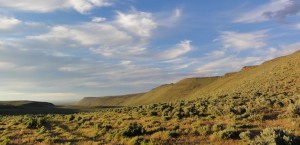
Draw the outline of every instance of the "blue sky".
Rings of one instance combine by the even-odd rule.
[[[300,49],[300,0],[228,0],[224,1],[216,0],[174,0],[170,1],[148,0],[53,0],[46,1],[34,0],[16,0],[12,1],[0,0],[0,100],[74,101],[86,96],[101,96],[134,93],[147,91],[161,84],[172,83],[184,78],[222,75],[227,72],[238,71],[242,66],[259,64],[264,61],[280,56],[292,53]]]

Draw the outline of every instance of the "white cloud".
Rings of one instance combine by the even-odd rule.
[[[234,56],[227,56],[227,57],[213,61],[210,62],[201,66],[196,69],[196,72],[207,76],[212,76],[218,73],[223,74],[221,73],[236,71],[240,69],[244,66],[248,65],[257,64],[261,62],[262,61],[261,57],[249,57],[241,58]]]
[[[22,11],[44,12],[51,12],[56,10],[69,9],[73,9],[79,12],[80,13],[86,13],[93,9],[93,8],[100,7],[110,6],[112,4],[111,3],[105,0],[51,0],[47,1],[41,0],[13,0],[15,1],[0,0],[0,7],[5,7],[14,9]]]
[[[179,43],[173,48],[169,49],[165,51],[160,54],[159,55],[160,58],[167,59],[173,59],[183,55],[191,51],[193,48],[191,44],[191,41],[187,40],[184,40]]]
[[[264,38],[267,37],[267,31],[265,30],[261,30],[263,31],[258,31],[247,33],[242,33],[230,31],[222,32],[220,39],[223,44],[223,47],[226,48],[231,48],[237,51],[239,51],[253,48],[257,49],[262,47],[266,45],[265,41],[264,43]]]
[[[299,50],[300,50],[300,42],[296,42],[298,43],[295,43],[288,45],[281,46],[281,49],[280,49],[276,51],[275,51],[277,56],[282,56],[291,54]]]
[[[79,43],[82,45],[100,45],[104,46],[121,45],[121,44],[131,42],[131,36],[130,36],[125,33],[121,31],[120,31],[113,26],[105,24],[93,23],[86,23],[81,25],[75,26],[57,26],[53,27],[49,33],[39,35],[35,36],[30,36],[27,38],[32,39],[41,40],[47,42],[52,42],[54,41],[59,42],[63,42],[66,40],[71,40]]]
[[[124,60],[123,62],[122,60],[120,64],[123,65],[128,65],[132,64],[132,61]]]
[[[209,56],[208,57],[214,58],[221,57],[225,55],[225,51],[223,50],[216,50],[211,52],[205,55]]]
[[[121,27],[133,34],[143,37],[147,37],[151,36],[153,30],[157,28],[157,24],[153,19],[153,17],[151,13],[143,12],[139,12],[135,11],[127,14],[119,12],[118,13],[116,20],[116,21],[120,27]]]
[[[148,51],[150,40],[154,35],[154,30],[158,28],[159,24],[158,19],[165,19],[161,17],[159,18],[152,14],[152,13],[136,11],[132,11],[128,13],[117,12],[115,19],[108,21],[104,21],[100,23],[94,23],[105,19],[98,17],[94,17],[94,22],[90,22],[73,25],[61,25],[55,26],[50,29],[48,33],[36,35],[29,36],[26,38],[33,40],[38,40],[43,43],[46,43],[46,46],[52,46],[59,47],[66,48],[66,45],[72,46],[73,48],[84,47],[92,52],[109,58],[126,59],[130,57],[149,58],[146,53],[153,53],[151,50]],[[186,53],[191,50],[190,42],[186,41],[178,45],[174,48],[164,52],[161,56],[168,59],[176,57],[182,55]],[[178,17],[182,13],[177,9],[174,14]],[[151,60],[154,56],[150,54]]]
[[[6,30],[11,29],[16,26],[20,24],[21,22],[21,21],[15,18],[3,16],[0,15],[0,30]]]
[[[162,27],[172,27],[176,25],[183,16],[183,11],[181,9],[177,8],[176,9],[171,12],[173,13],[162,13],[158,14],[156,20],[159,26]]]
[[[287,16],[295,15],[299,14],[300,10],[300,0],[272,0],[270,3],[263,5],[253,10],[242,15],[233,22],[240,23],[250,23],[261,22],[266,21],[272,19],[276,20],[280,22],[285,22]]]
[[[92,20],[92,22],[102,22],[106,21],[106,18],[102,17],[93,17]]]

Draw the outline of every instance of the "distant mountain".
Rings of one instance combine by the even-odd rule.
[[[185,79],[173,84],[166,84],[153,89],[150,91],[143,94],[108,97],[101,97],[85,98],[78,103],[78,105],[89,106],[116,106],[139,105],[162,102],[165,102],[183,99],[190,99],[202,97],[220,97],[233,96],[235,95],[247,97],[251,96],[286,96],[284,97],[292,96],[296,94],[300,94],[300,50],[290,55],[281,57],[268,61],[256,66],[245,66],[241,71],[237,72],[228,73],[221,77],[191,78]]]
[[[0,109],[15,108],[20,108],[18,109],[27,108],[51,108],[55,107],[55,105],[51,103],[45,102],[28,101],[0,101]]]

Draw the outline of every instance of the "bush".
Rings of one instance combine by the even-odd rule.
[[[145,130],[142,125],[138,125],[137,123],[130,123],[124,130],[122,134],[124,136],[128,137],[132,137],[142,135],[145,133]]]
[[[75,117],[74,115],[68,115],[67,119],[69,120],[67,121],[72,121],[76,118]]]
[[[1,145],[8,145],[11,141],[11,140],[7,138],[5,139],[1,142]]]
[[[252,138],[252,136],[253,136],[249,130],[248,131],[242,132],[239,134],[239,136],[242,140],[246,142],[250,142]]]
[[[41,117],[38,118],[34,117],[27,117],[25,118],[21,121],[25,124],[26,128],[32,129],[41,128],[41,127],[46,125],[46,121],[45,118]]]
[[[133,138],[129,141],[129,144],[131,145],[140,145],[144,140],[145,139],[141,136],[137,136]]]
[[[278,145],[295,145],[297,144],[295,140],[296,139],[294,135],[288,133],[280,129],[276,128],[265,128],[258,137],[257,136],[253,142],[251,142],[252,144],[263,145],[267,145],[271,144]]]
[[[225,129],[227,130],[223,130],[217,133],[218,137],[218,138],[226,140],[229,139],[239,139],[239,132],[232,129]]]
[[[220,131],[225,129],[225,126],[222,124],[214,124],[211,129],[214,133],[215,132]]]
[[[173,138],[177,138],[179,135],[180,134],[175,131],[169,131],[167,132],[169,136]]]
[[[292,116],[299,116],[300,114],[300,106],[298,105],[292,104],[290,105],[289,105],[287,109],[287,113]]]
[[[211,127],[208,125],[204,125],[206,126],[201,126],[198,131],[199,131],[200,135],[206,135],[204,136],[211,134]]]

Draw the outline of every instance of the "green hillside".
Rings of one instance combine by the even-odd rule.
[[[208,85],[219,79],[221,77],[206,77],[204,78],[190,78],[184,79],[174,84],[169,84],[160,86],[146,93],[132,102],[133,105],[148,104],[162,102],[167,102],[171,101],[178,100],[186,99],[190,94],[194,93],[198,90],[200,90],[204,88]]]
[[[185,79],[173,84],[165,84],[151,90],[143,94],[126,95],[122,96],[106,97],[89,97],[85,98],[78,103],[78,105],[87,106],[118,106],[137,105],[141,105],[162,102],[166,102],[184,99],[192,99],[202,97],[217,97],[232,96],[236,95],[244,97],[255,96],[292,96],[300,90],[300,51],[290,55],[281,57],[268,61],[256,66],[246,66],[241,69],[241,71],[237,72],[228,73],[221,77],[190,78]]]
[[[79,104],[101,106],[129,105],[125,107],[104,109],[91,112],[64,115],[60,114],[36,115],[4,116],[0,116],[0,131],[1,135],[0,140],[0,144],[111,144],[138,145],[147,144],[151,145],[156,144],[181,144],[246,145],[300,145],[300,51],[291,55],[279,58],[269,61],[257,66],[249,66],[245,67],[239,72],[226,74],[222,77],[186,79],[174,84],[164,85],[154,89],[145,94],[137,94],[121,96],[96,98],[85,98]],[[131,106],[128,103],[132,102],[140,104],[154,102],[161,101],[158,103],[152,103],[148,105]],[[165,100],[159,95],[163,95],[168,100],[177,100],[171,102],[161,103]],[[145,95],[150,95],[147,100]],[[185,95],[185,97],[180,97],[180,95]]]
[[[217,80],[220,77],[209,77],[205,78],[188,78],[180,81],[174,84],[168,84],[162,85],[149,91],[149,92],[139,94],[135,94],[119,96],[96,97],[86,97],[78,102],[77,105],[84,106],[119,106],[138,105],[154,103],[163,102],[167,102],[171,101],[184,99],[188,95],[195,92],[200,89]]]
[[[130,102],[132,102],[143,95],[143,93],[139,93],[141,94],[133,94],[117,96],[113,96],[99,97],[86,97],[81,100],[77,103],[77,105],[82,106],[121,106],[130,105]]]
[[[191,97],[201,97],[205,96],[209,97],[214,96],[227,96],[238,95],[243,97],[258,96],[292,96],[300,91],[300,51],[293,54],[286,56],[281,57],[265,62],[261,65],[249,67],[245,67],[239,72],[230,74],[223,77],[205,87],[204,89],[198,90],[194,93],[190,94]]]

